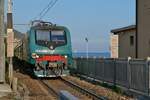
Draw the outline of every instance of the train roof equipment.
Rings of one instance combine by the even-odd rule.
[[[53,27],[57,25],[52,23],[53,22],[48,22],[40,20],[35,20],[31,22],[31,27]]]

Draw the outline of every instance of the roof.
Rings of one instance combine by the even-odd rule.
[[[111,30],[111,33],[118,34],[116,33],[122,32],[128,30],[137,28],[136,27],[136,25],[130,25],[130,26],[119,28]]]

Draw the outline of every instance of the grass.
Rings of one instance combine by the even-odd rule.
[[[106,83],[99,83],[99,85],[110,89],[115,92],[119,94],[123,95],[124,93],[122,89],[114,85],[113,86],[109,85]]]
[[[104,82],[98,82],[94,80],[84,78],[79,76],[74,75],[72,76],[79,77],[81,79],[79,80],[84,80],[89,82],[95,85],[97,85],[110,89],[114,92],[121,95],[124,95],[124,91],[120,88],[115,85],[110,85]]]

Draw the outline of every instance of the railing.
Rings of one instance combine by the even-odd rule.
[[[81,75],[85,75],[85,76],[89,77],[102,81],[102,82],[106,82],[123,87],[128,90],[138,93],[146,95],[149,95],[150,93],[149,94],[150,85],[149,87],[150,81],[150,60],[130,59],[122,59],[100,58],[88,58],[90,59],[82,58],[76,58],[75,61],[76,72]]]

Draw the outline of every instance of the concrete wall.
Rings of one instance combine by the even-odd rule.
[[[118,35],[111,34],[110,48],[111,54],[111,58],[118,58]]]
[[[147,58],[145,57],[150,56],[150,0],[137,0],[137,25],[138,41],[138,58]]]
[[[131,30],[123,31],[122,33],[118,33],[119,37],[119,49],[118,47],[119,54],[119,58],[125,58],[131,56],[129,57],[135,58],[135,52],[136,54],[135,47],[136,46],[135,43],[136,43],[135,38],[136,38],[135,35],[135,29],[133,29]],[[134,43],[132,46],[130,43],[130,36],[133,36],[134,38]]]

